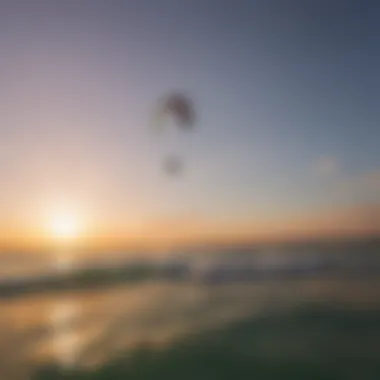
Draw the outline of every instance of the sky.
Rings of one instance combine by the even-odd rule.
[[[199,239],[209,236],[270,236],[302,233],[344,231],[350,234],[380,231],[380,109],[379,105],[380,83],[378,72],[380,65],[380,6],[376,1],[322,0],[190,0],[69,0],[63,1],[13,0],[0,3],[0,134],[0,241],[31,241],[41,235],[51,219],[60,213],[71,213],[83,226],[82,238],[91,241],[121,241],[184,237]],[[167,132],[160,136],[151,132],[158,99],[165,93],[182,90],[191,95],[197,110],[197,123],[193,133]],[[162,170],[162,160],[170,154],[180,154],[185,163],[185,170],[179,178],[169,178]]]

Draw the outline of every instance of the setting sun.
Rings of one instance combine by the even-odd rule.
[[[76,239],[80,234],[80,229],[81,231],[79,220],[75,215],[62,213],[63,214],[58,214],[53,216],[50,222],[49,230],[50,230],[52,236],[55,240],[64,241],[71,241]]]

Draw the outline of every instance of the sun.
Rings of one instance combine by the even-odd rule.
[[[65,213],[60,213],[53,216],[52,217],[49,223],[49,229],[51,234],[54,239],[58,241],[65,242],[76,240],[80,236],[81,228],[79,220],[77,216],[73,214]]]

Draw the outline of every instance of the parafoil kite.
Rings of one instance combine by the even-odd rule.
[[[182,129],[190,129],[194,126],[195,120],[195,112],[194,108],[193,103],[189,97],[184,94],[180,93],[173,93],[166,97],[161,101],[159,105],[158,116],[159,117],[158,124],[159,127],[164,127],[170,124],[174,125]]]
[[[158,119],[156,125],[161,132],[169,134],[174,131],[167,130],[171,127],[177,128],[180,130],[189,130],[193,129],[195,122],[195,112],[192,100],[185,94],[179,92],[175,92],[166,96],[159,102],[158,113]],[[164,163],[164,169],[168,175],[176,175],[180,174],[183,168],[183,164],[181,159],[178,154],[171,155],[165,158]]]

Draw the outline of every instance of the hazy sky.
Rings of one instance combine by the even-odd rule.
[[[245,225],[265,226],[270,223],[287,226],[295,218],[347,213],[350,227],[357,223],[370,227],[380,219],[375,212],[380,204],[380,76],[380,6],[376,1],[320,0],[230,0],[109,0],[21,1],[1,1],[0,10],[0,109],[1,236],[5,237],[39,228],[45,216],[57,209],[71,209],[95,235],[132,236],[143,231],[175,228],[206,229],[212,226]],[[150,128],[158,97],[173,89],[183,89],[192,94],[198,110],[197,131],[191,134],[156,136]],[[168,154],[179,152],[185,157],[186,169],[181,178],[169,179],[161,170],[161,160]],[[358,209],[371,211],[369,216],[355,221]]]

